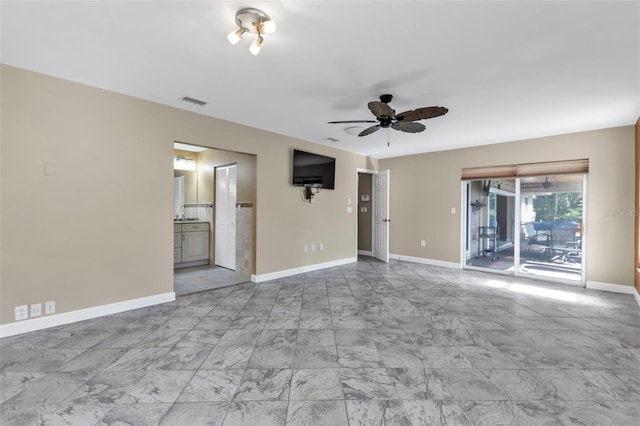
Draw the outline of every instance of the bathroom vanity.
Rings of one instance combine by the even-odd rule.
[[[203,265],[209,264],[210,232],[210,227],[208,222],[196,222],[176,221],[174,224],[174,268],[180,268]]]

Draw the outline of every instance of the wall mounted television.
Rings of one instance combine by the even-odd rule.
[[[320,155],[298,150],[294,150],[293,157],[292,185],[297,186],[312,188],[334,189],[335,177],[335,158]]]

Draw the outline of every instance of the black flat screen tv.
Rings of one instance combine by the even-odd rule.
[[[320,155],[298,150],[294,150],[293,157],[292,185],[312,188],[334,189],[335,175],[335,158]]]

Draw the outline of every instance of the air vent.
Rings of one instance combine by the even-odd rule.
[[[340,140],[332,137],[328,137],[325,139],[331,142],[337,142]]]
[[[181,99],[184,101],[189,102],[197,105],[202,106],[206,105],[207,102],[186,96]]]

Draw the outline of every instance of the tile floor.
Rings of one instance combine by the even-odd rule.
[[[228,269],[216,266],[208,266],[193,267],[174,270],[174,291],[178,296],[216,289],[250,281],[250,277]]]
[[[310,425],[637,425],[640,417],[640,310],[632,295],[613,294],[470,271],[463,271],[393,261],[388,265],[364,258],[354,264],[259,284],[245,284],[179,297],[175,302],[0,340],[1,424],[8,425]]]

